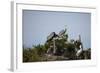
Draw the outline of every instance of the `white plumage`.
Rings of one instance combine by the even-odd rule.
[[[77,51],[76,56],[78,56],[82,53],[82,49],[81,49]]]

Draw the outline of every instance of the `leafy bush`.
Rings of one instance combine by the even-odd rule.
[[[45,56],[46,51],[46,47],[43,45],[36,45],[38,46],[33,46],[33,48],[24,48],[23,51],[23,62],[30,62],[41,61],[42,58],[43,60],[43,56]]]
[[[53,40],[45,41],[47,42],[43,45],[38,44],[40,45],[33,45],[33,47],[31,48],[24,48],[24,45],[23,48],[23,62],[35,62],[42,61],[46,61],[55,60],[53,61],[58,60],[63,60],[67,59],[68,60],[83,59],[90,59],[91,57],[91,50],[90,49],[87,51],[83,51],[83,53],[77,58],[76,59],[75,45],[73,43],[69,42],[68,41],[68,33],[67,35],[65,31],[62,36],[57,36],[59,37],[58,38],[60,37],[60,39],[56,39],[55,42],[56,49],[56,53],[51,57],[47,58],[46,53],[48,49],[48,47],[49,49],[52,44],[53,46]]]

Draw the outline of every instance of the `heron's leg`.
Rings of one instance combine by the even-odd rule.
[[[50,53],[51,49],[52,48],[48,48],[47,53],[48,55]]]
[[[53,40],[53,54],[57,53],[56,52],[55,40],[55,37]]]

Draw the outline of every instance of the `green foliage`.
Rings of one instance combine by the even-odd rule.
[[[39,56],[43,56],[46,52],[46,48],[45,45],[40,45],[40,44],[36,46],[32,46],[34,47],[33,50],[35,48],[37,52],[37,53]]]
[[[33,45],[33,47],[31,48],[24,48],[24,45],[23,48],[23,62],[34,62],[43,61],[47,61],[54,60],[52,61],[59,60],[63,60],[67,59],[71,60],[75,60],[76,58],[75,53],[76,55],[75,49],[75,45],[71,43],[68,42],[68,34],[66,34],[66,31],[61,37],[60,35],[60,39],[56,39],[55,41],[56,51],[56,53],[57,51],[56,56],[49,57],[48,60],[46,54],[46,53],[48,49],[49,47],[50,49],[50,45],[53,45],[53,41],[51,40],[47,42],[43,45],[38,44],[40,45]],[[81,56],[77,59],[90,59],[91,57],[91,53],[90,49],[87,51],[83,51],[82,55],[79,55]]]
[[[42,58],[43,60],[43,56],[44,57],[46,52],[46,48],[45,45],[36,45],[38,46],[33,46],[33,48],[28,49],[30,48],[23,49],[23,62],[34,62],[41,61]]]
[[[37,50],[35,49],[23,49],[23,62],[30,62],[39,61],[39,57],[40,58],[38,54],[37,55]]]
[[[68,43],[65,50],[64,55],[64,56],[69,58],[70,59],[75,59],[75,48],[74,44]]]

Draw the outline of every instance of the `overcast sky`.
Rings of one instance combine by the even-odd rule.
[[[44,44],[46,40],[48,35],[52,32],[60,33],[58,32],[62,30],[67,26],[68,36],[69,34],[69,39],[77,39],[79,34],[81,35],[81,37],[83,44],[84,48],[90,48],[91,46],[91,15],[90,13],[86,13],[72,12],[64,12],[48,11],[44,11],[28,10],[23,10],[23,29],[22,27],[23,31],[23,45],[26,47],[30,47],[31,49],[32,45]]]

